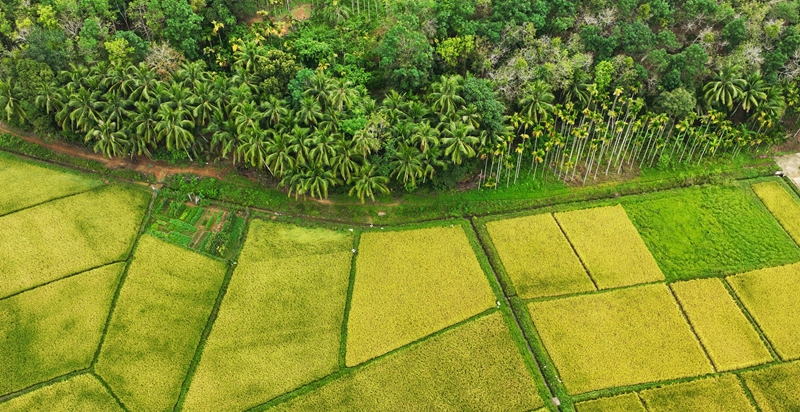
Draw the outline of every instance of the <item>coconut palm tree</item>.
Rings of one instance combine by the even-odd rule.
[[[476,153],[473,145],[479,144],[479,139],[470,134],[474,129],[471,127],[458,122],[450,122],[442,133],[444,137],[440,141],[446,146],[445,151],[445,156],[450,156],[453,163],[457,164],[461,164],[464,156],[469,157],[474,157]]]
[[[267,167],[274,176],[282,177],[288,169],[294,168],[294,163],[288,143],[287,135],[277,132],[269,131],[266,147],[267,154],[265,160]]]
[[[767,92],[769,88],[765,81],[761,77],[758,73],[754,73],[748,77],[747,81],[742,90],[740,98],[740,106],[749,114],[753,109],[757,109],[767,98]]]
[[[555,96],[551,93],[549,84],[542,81],[536,81],[529,86],[524,96],[520,102],[521,114],[537,123],[544,117],[548,116],[553,108],[553,103]]]
[[[457,111],[459,106],[465,103],[464,98],[460,95],[462,88],[462,82],[463,78],[459,75],[452,75],[450,76],[443,76],[439,82],[434,83],[431,87],[431,92],[429,95],[432,109],[441,115],[446,116]]]
[[[428,121],[426,121],[418,125],[412,137],[412,142],[419,145],[419,148],[422,153],[426,153],[430,148],[439,145],[439,132],[437,128],[432,127]]]
[[[54,82],[44,82],[37,88],[37,95],[35,99],[35,103],[40,109],[44,109],[47,114],[56,113],[63,108],[64,95]]]
[[[125,154],[130,143],[125,133],[117,129],[117,125],[113,122],[107,122],[100,120],[97,125],[88,131],[85,136],[85,142],[95,141],[93,148],[94,152],[101,152],[106,157],[113,157],[122,156]]]
[[[156,113],[156,117],[157,123],[155,127],[156,135],[159,142],[162,139],[166,141],[166,146],[168,150],[179,149],[187,150],[194,141],[194,135],[192,131],[195,125],[191,119],[189,111],[185,108],[173,108],[167,105],[161,105]]]
[[[261,103],[261,108],[264,114],[264,118],[267,122],[269,126],[274,126],[280,123],[290,114],[285,100],[272,95],[268,100]]]
[[[736,66],[727,66],[715,74],[712,80],[704,86],[704,96],[708,105],[717,105],[727,107],[729,111],[733,109],[733,103],[741,97],[743,90],[747,85],[747,81],[738,74]]]
[[[57,120],[61,120],[62,129],[67,130],[68,125],[75,129],[86,132],[95,126],[100,119],[100,113],[103,109],[105,105],[100,99],[100,91],[91,92],[82,87],[68,97],[68,102],[62,109],[57,116]]]
[[[380,192],[387,194],[390,192],[387,186],[389,180],[386,176],[376,175],[376,169],[374,165],[365,164],[359,169],[358,173],[351,182],[353,185],[348,193],[351,197],[355,193],[361,202],[361,203],[365,203],[365,198],[369,197],[374,203],[375,199],[375,193]]]
[[[412,187],[416,185],[416,177],[422,177],[424,170],[422,164],[423,157],[420,151],[416,147],[401,143],[396,152],[392,161],[389,166],[392,170],[390,176],[395,176],[399,180],[401,175],[405,185],[410,178]]]

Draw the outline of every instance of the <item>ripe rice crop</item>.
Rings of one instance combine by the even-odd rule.
[[[640,396],[650,412],[681,412],[692,411],[715,412],[756,412],[748,399],[737,377],[733,375],[726,375],[716,378],[705,379],[671,385],[663,387],[641,391]]]
[[[568,391],[572,395],[600,389],[692,376],[713,372],[712,367],[682,314],[672,295],[665,285],[658,284],[624,289],[607,292],[532,303],[528,307],[534,324]]]
[[[3,183],[3,189],[0,193],[0,216],[8,213],[53,199],[62,197],[88,190],[102,185],[102,181],[72,172],[58,171],[21,160],[5,153],[0,153],[0,179]]]
[[[124,266],[120,263],[100,268],[28,291],[0,301],[0,365],[5,365],[0,376],[0,396],[67,373],[88,367],[94,355],[106,322],[108,311]]]
[[[796,242],[800,245],[800,205],[796,199],[777,181],[772,181],[751,185],[754,191],[762,201],[767,208]]]
[[[543,405],[535,385],[501,315],[495,312],[382,358],[325,385],[314,391],[298,397],[273,409],[277,411],[398,411],[402,410],[487,411],[518,411],[535,409]]]
[[[334,372],[338,364],[342,324],[351,266],[353,237],[349,234],[320,229],[291,228],[287,225],[253,220],[248,236],[218,315],[206,344],[197,370],[192,380],[184,405],[184,410],[244,410]],[[263,259],[274,251],[267,246],[275,243],[276,236],[288,244],[279,245],[284,250],[314,252],[303,256]],[[320,239],[327,249],[309,242],[316,237]]]
[[[743,373],[742,376],[748,388],[751,392],[756,402],[763,412],[773,412],[796,411],[800,410],[800,362],[772,366],[768,368],[750,372]]]
[[[764,207],[761,201],[750,192],[749,186],[706,186],[672,190],[645,196],[628,197],[622,200],[628,214],[663,271],[668,280],[686,280],[694,278],[727,275],[800,261],[800,249]]]
[[[0,253],[0,297],[5,296],[71,274],[77,273],[112,262],[125,259],[137,235],[148,200],[148,194],[141,190],[127,189],[121,186],[108,186],[78,195],[51,202],[12,214],[0,217]]]
[[[742,302],[771,343],[779,356],[784,360],[800,358],[800,300],[800,263],[754,271],[729,277],[728,281]]]
[[[355,365],[407,344],[494,306],[496,299],[461,225],[391,232],[370,232],[362,234],[356,264],[355,282],[347,327],[347,345],[346,362],[348,366]]]
[[[513,284],[518,296],[524,299],[546,296],[550,296],[595,290],[593,283],[586,273],[581,263],[550,213],[519,218],[488,222],[486,226],[504,267]]]
[[[109,412],[124,411],[121,407],[96,378],[89,374],[82,374],[22,395],[0,404],[0,410],[7,412],[28,412],[32,411],[69,412],[83,411],[90,412]]]
[[[656,281],[664,279],[662,272],[627,216],[621,205],[606,207],[602,207],[554,214],[556,219],[562,227],[599,288],[609,288]]]
[[[134,410],[146,410],[150,411],[171,409],[177,400],[183,381],[220,288],[226,269],[223,263],[144,234],[140,239],[112,316],[95,370],[105,380],[126,406]]]
[[[713,278],[674,283],[671,287],[718,372],[743,368],[771,361],[772,357],[756,331],[735,303],[720,279]]]
[[[576,404],[576,408],[577,412],[647,412],[635,392],[632,392],[616,396],[587,401]]]

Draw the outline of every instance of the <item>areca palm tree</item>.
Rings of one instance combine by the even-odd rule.
[[[404,143],[401,143],[392,161],[389,165],[392,170],[391,176],[396,176],[399,181],[401,174],[404,185],[410,178],[412,187],[416,185],[416,177],[422,177],[424,170],[422,166],[422,161],[423,157],[420,151],[415,146],[409,146]]]
[[[440,82],[434,83],[431,88],[431,92],[429,98],[432,103],[432,109],[442,115],[446,116],[457,111],[459,106],[464,104],[464,98],[460,95],[462,87],[461,83],[463,79],[460,75],[453,75],[449,76],[443,76]]]
[[[157,139],[166,141],[166,146],[168,150],[179,149],[187,150],[194,141],[194,135],[192,131],[194,128],[194,123],[190,118],[190,114],[188,110],[184,108],[173,108],[167,105],[161,105],[156,113],[157,124],[155,128]]]
[[[103,155],[110,158],[124,155],[126,153],[129,143],[125,133],[117,129],[117,125],[113,122],[106,122],[101,120],[91,129],[85,134],[85,142],[95,141],[93,148],[94,152],[102,152]]]
[[[451,122],[443,132],[444,138],[441,139],[442,144],[446,145],[445,152],[445,156],[450,156],[453,163],[457,164],[461,164],[464,156],[469,157],[474,157],[476,153],[473,145],[478,144],[480,140],[476,137],[469,134],[474,130],[471,126],[467,126],[461,123],[455,122]]]
[[[361,167],[356,177],[352,182],[353,185],[348,193],[351,197],[355,193],[362,203],[365,203],[365,198],[369,197],[374,203],[375,199],[375,193],[380,192],[387,194],[390,192],[387,186],[389,180],[386,176],[376,175],[376,169],[374,165],[367,164]]]
[[[732,110],[734,101],[740,98],[743,92],[743,88],[747,86],[747,81],[738,74],[736,67],[728,66],[715,74],[713,79],[704,86],[704,96],[708,105],[719,105],[727,107],[729,111]]]

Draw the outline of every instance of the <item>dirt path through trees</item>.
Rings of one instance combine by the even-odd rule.
[[[193,174],[206,177],[223,178],[229,173],[231,167],[227,166],[221,168],[213,166],[174,166],[162,161],[157,161],[140,156],[132,158],[107,158],[98,153],[94,153],[85,148],[58,141],[47,141],[36,135],[18,130],[0,121],[0,132],[7,133],[31,143],[36,144],[58,153],[94,161],[104,164],[109,169],[125,168],[146,174],[153,174],[158,183],[173,175],[180,174]]]

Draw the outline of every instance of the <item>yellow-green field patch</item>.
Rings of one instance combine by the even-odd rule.
[[[347,327],[347,343],[346,364],[351,366],[373,358],[440,330],[494,306],[496,301],[490,286],[461,225],[381,233],[371,232],[362,234],[356,264],[355,282]]]
[[[734,370],[768,362],[772,357],[756,331],[736,304],[720,279],[711,278],[675,283],[670,285],[695,331],[718,371]]]
[[[541,214],[532,216],[489,222],[486,226],[504,267],[513,283],[519,297],[528,298],[557,295],[595,290],[594,285],[551,214]]]
[[[800,411],[800,362],[773,366],[763,369],[742,374],[744,381],[751,392],[756,402],[763,412]]]
[[[151,411],[171,409],[177,400],[181,386],[220,288],[226,269],[223,263],[144,234],[140,239],[118,299],[96,367],[98,372],[129,409]]]
[[[636,393],[634,392],[620,395],[583,402],[576,404],[577,412],[647,412]]]
[[[794,197],[778,182],[765,182],[752,185],[752,189],[762,201],[767,208],[796,242],[800,245],[800,205]]]
[[[101,265],[125,259],[138,233],[149,197],[146,192],[136,189],[127,189],[121,186],[108,186],[85,193],[54,201],[5,216],[0,217],[0,247],[0,298],[67,275],[82,272]]]
[[[0,181],[3,185],[3,189],[0,193],[0,216],[5,214],[50,200],[89,190],[102,184],[101,180],[69,172],[61,172],[24,161],[0,152]]]
[[[599,288],[610,288],[662,280],[664,276],[656,262],[622,207],[622,205],[603,207],[554,214],[556,219],[561,226]]]
[[[100,268],[22,293],[0,301],[0,362],[3,371],[0,375],[0,396],[61,375],[88,367],[99,344],[108,313],[124,264],[116,264]]]
[[[726,375],[716,378],[704,379],[641,391],[640,396],[650,412],[681,412],[692,411],[715,412],[755,412],[755,408],[751,404],[736,376],[732,375]]]
[[[431,411],[527,411],[543,406],[536,387],[501,315],[494,312],[371,363],[316,390],[278,406],[276,411],[393,411],[410,410]]]
[[[109,412],[124,411],[121,407],[96,378],[88,374],[83,374],[71,378],[65,381],[59,382],[25,394],[0,404],[0,410],[4,412],[27,412],[36,411],[59,412]]]
[[[727,278],[732,287],[742,302],[773,346],[778,355],[784,360],[800,358],[800,300],[800,263],[771,268],[763,269],[732,276]]]
[[[605,388],[638,384],[698,375],[714,371],[666,285],[658,284],[528,304],[529,311],[546,349],[553,360],[568,391],[573,394],[577,394]]]
[[[343,316],[351,266],[353,237],[349,234],[322,229],[310,229],[254,220],[226,294],[190,386],[184,405],[185,411],[228,410],[244,410],[334,372],[338,364]],[[294,251],[294,253],[275,253],[275,250]]]

